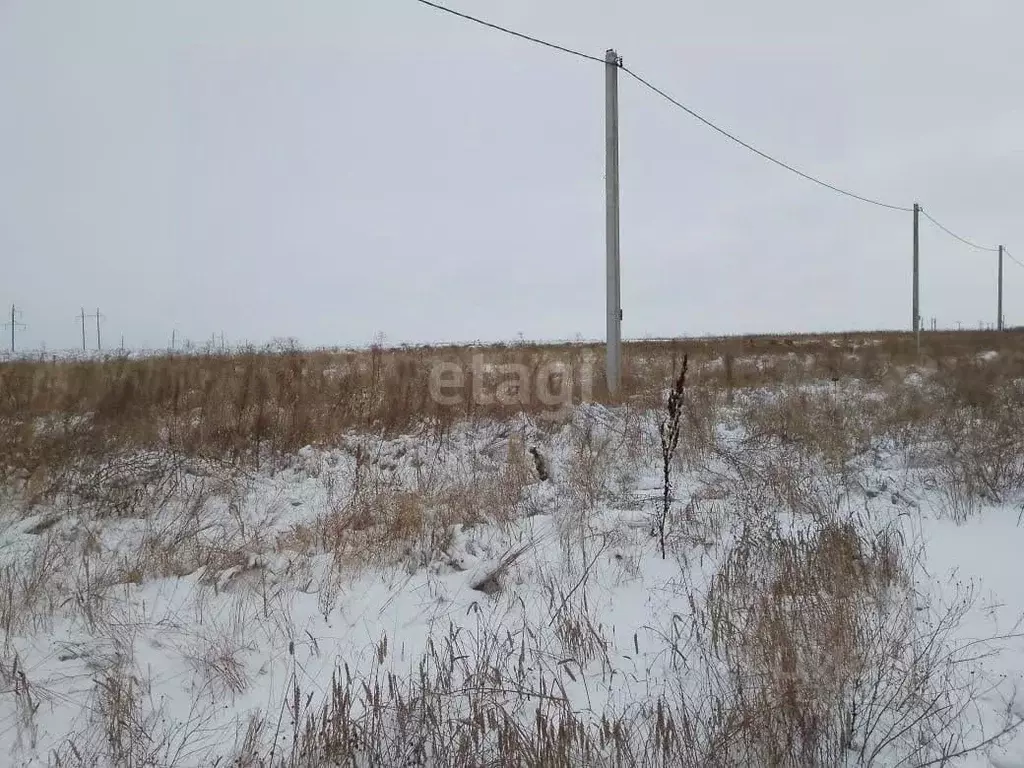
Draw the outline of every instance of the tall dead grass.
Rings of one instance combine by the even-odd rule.
[[[274,454],[292,453],[304,445],[328,445],[349,430],[394,434],[426,428],[441,436],[459,420],[504,419],[516,413],[557,413],[559,408],[520,388],[523,383],[501,366],[514,363],[540,378],[550,362],[563,363],[572,373],[573,403],[584,397],[583,369],[592,370],[589,397],[606,403],[601,347],[567,344],[385,349],[380,346],[358,352],[248,351],[231,355],[195,355],[95,361],[23,360],[0,363],[0,472],[5,480],[47,489],[46,480],[85,457],[101,458],[126,449],[160,449],[257,466]],[[1024,358],[1014,350],[1018,334],[925,334],[920,358],[908,334],[848,334],[831,337],[764,337],[632,342],[625,347],[623,400],[654,407],[663,400],[663,386],[686,354],[695,363],[694,387],[707,386],[724,391],[850,377],[877,379],[911,365],[942,366],[949,360],[967,360],[982,350],[1001,352],[1000,366],[1021,372]],[[454,402],[444,404],[431,395],[431,371],[439,362],[455,363],[465,375]]]
[[[675,674],[667,686],[634,703],[609,703],[595,710],[581,704],[580,685],[611,672],[606,630],[586,600],[587,569],[576,586],[551,593],[554,611],[546,624],[515,633],[496,631],[481,618],[475,630],[451,626],[432,634],[426,651],[408,674],[390,661],[392,643],[384,637],[375,648],[373,668],[358,675],[344,663],[336,669],[325,697],[304,689],[296,676],[280,713],[257,715],[247,726],[234,757],[237,765],[301,767],[382,765],[509,766],[794,766],[944,764],[1002,741],[1020,725],[1016,717],[987,731],[972,715],[971,705],[994,689],[978,672],[977,648],[956,644],[953,632],[970,604],[966,599],[922,622],[911,589],[915,552],[893,527],[870,528],[852,517],[819,520],[800,530],[788,530],[771,515],[748,515],[707,586],[682,587],[691,611],[666,617],[655,657],[664,657]]]
[[[953,760],[1011,732],[1016,721],[993,733],[977,729],[969,708],[990,689],[973,673],[973,649],[956,645],[954,632],[966,603],[934,615],[926,629],[912,591],[915,554],[895,529],[875,524],[871,504],[881,491],[859,487],[862,470],[884,465],[887,453],[915,454],[907,464],[947,495],[950,514],[962,519],[988,504],[1008,504],[1024,492],[1024,362],[1013,349],[1015,335],[926,335],[920,358],[911,339],[900,335],[639,342],[627,346],[626,388],[615,400],[602,391],[597,367],[594,406],[549,420],[550,406],[538,401],[481,403],[471,399],[445,407],[430,396],[430,366],[435,359],[459,360],[472,377],[474,348],[191,357],[80,363],[6,363],[0,368],[0,474],[17,492],[33,499],[61,499],[87,522],[71,546],[39,521],[37,546],[0,571],[0,626],[8,635],[45,632],[61,611],[95,632],[106,631],[121,587],[157,576],[203,573],[201,585],[219,589],[232,578],[265,571],[256,553],[330,554],[334,570],[323,580],[322,609],[329,614],[345,567],[463,567],[450,555],[459,529],[484,524],[500,530],[535,513],[554,514],[569,568],[543,582],[550,608],[540,624],[517,633],[442,627],[408,674],[388,665],[389,644],[382,641],[373,670],[357,675],[341,663],[324,697],[317,698],[295,678],[280,711],[254,714],[239,734],[233,766],[441,765],[874,765],[893,757],[919,766]],[[668,383],[685,358],[691,361],[686,400],[674,414],[679,428],[663,473],[695,481],[683,499],[665,493],[662,545],[683,564],[714,550],[721,556],[707,585],[674,582],[690,611],[662,617],[660,653],[675,669],[674,684],[637,704],[582,708],[570,693],[596,669],[611,676],[607,630],[588,599],[587,580],[607,549],[587,528],[600,508],[630,500],[642,473],[658,466],[658,432],[647,411],[662,408]],[[168,726],[129,668],[111,667],[97,678],[88,729],[54,755],[56,765],[187,765],[206,715]],[[210,501],[216,497],[240,509],[248,469],[282,469],[306,445],[334,446],[358,436],[342,465],[309,470],[326,491],[323,510],[282,533],[242,515],[212,523]],[[244,649],[230,633],[193,642],[189,662],[216,698],[246,691]],[[0,682],[21,700],[22,731],[31,739],[39,696],[6,643]],[[484,350],[492,363],[517,362],[536,372],[550,359],[581,360],[587,348],[517,346]],[[99,524],[137,516],[145,520],[133,550],[113,556],[101,543]],[[454,447],[462,422],[492,429],[491,438],[459,453]],[[476,582],[491,598],[515,602],[514,590],[497,577]],[[481,387],[501,385],[502,373],[487,367]],[[390,437],[414,434],[422,453]],[[263,589],[262,619],[273,612]],[[904,501],[892,488],[881,501]]]

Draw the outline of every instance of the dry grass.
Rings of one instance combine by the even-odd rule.
[[[451,627],[434,635],[412,674],[401,674],[388,662],[391,645],[385,637],[376,645],[374,668],[358,676],[344,664],[335,671],[326,698],[304,690],[296,677],[275,728],[273,712],[253,719],[242,736],[232,764],[251,766],[443,765],[448,766],[669,766],[744,765],[789,766],[876,765],[887,749],[891,758],[917,765],[948,762],[1008,734],[1017,723],[1009,723],[1000,733],[975,736],[967,710],[988,689],[974,674],[973,650],[950,645],[950,631],[962,617],[966,601],[939,615],[931,630],[921,633],[904,601],[912,564],[903,543],[885,528],[869,535],[851,519],[824,522],[790,535],[767,519],[750,519],[730,547],[707,590],[689,589],[690,624],[673,615],[664,638],[683,686],[639,703],[611,706],[594,713],[573,704],[568,691],[589,668],[609,669],[606,632],[586,601],[587,570],[573,586],[551,588],[551,613],[546,622],[555,653],[539,627],[530,633],[502,634],[480,622],[475,632]]]
[[[98,462],[127,448],[169,451],[182,455],[222,459],[253,466],[308,445],[331,445],[340,434],[353,430],[397,435],[425,428],[442,437],[458,420],[506,419],[513,414],[559,413],[559,404],[545,404],[530,391],[519,397],[517,377],[501,370],[502,365],[519,364],[531,373],[530,387],[552,362],[563,363],[578,373],[592,360],[591,398],[606,403],[601,348],[583,345],[511,346],[384,349],[350,352],[248,352],[236,355],[199,355],[75,362],[54,360],[18,361],[0,363],[0,469],[8,482],[16,481],[33,491],[45,492],[65,470],[87,456]],[[932,368],[970,359],[980,350],[1002,351],[1001,363],[1011,376],[1024,371],[1024,356],[1015,349],[1018,333],[925,333],[920,358],[910,334],[852,334],[780,338],[768,337],[632,342],[625,345],[623,400],[653,406],[663,401],[662,389],[686,354],[694,363],[694,386],[711,386],[722,391],[852,377],[873,381],[914,364]],[[431,371],[438,362],[456,362],[465,373],[461,399],[444,405],[431,396]],[[571,381],[575,403],[588,386],[578,374]],[[475,387],[489,398],[471,397]]]
[[[600,350],[578,345],[265,353],[83,362],[11,362],[0,365],[0,478],[25,514],[46,511],[29,529],[35,543],[0,570],[1,694],[18,698],[18,733],[34,740],[39,703],[46,697],[25,671],[11,638],[44,634],[62,619],[116,640],[123,657],[97,672],[85,723],[49,759],[52,765],[188,765],[199,753],[209,716],[200,705],[184,720],[172,721],[153,700],[116,615],[131,588],[162,577],[197,575],[198,589],[236,596],[239,614],[188,637],[183,653],[202,690],[196,701],[212,707],[252,691],[247,622],[258,616],[271,643],[286,642],[293,669],[286,702],[240,722],[232,753],[221,742],[219,766],[406,765],[499,766],[642,765],[873,765],[894,754],[913,765],[955,758],[1010,732],[976,734],[969,707],[988,691],[970,674],[977,659],[954,639],[968,601],[932,613],[926,630],[910,586],[920,575],[913,545],[880,521],[880,506],[912,507],[900,488],[865,486],[865,469],[900,455],[957,520],[1024,497],[1024,361],[1017,334],[942,333],[923,335],[921,356],[909,334],[886,334],[635,342],[627,345],[622,395],[608,398],[596,363],[591,405],[567,412],[533,398],[517,402],[515,382],[494,366],[518,362],[534,375],[554,360],[574,366]],[[282,591],[317,582],[325,621],[352,575],[372,569],[466,569],[454,550],[466,531],[488,530],[491,567],[473,575],[480,600],[514,611],[535,543],[503,539],[536,514],[553,516],[561,566],[534,574],[542,614],[513,632],[480,616],[476,628],[437,625],[423,656],[394,663],[392,641],[382,639],[370,670],[338,666],[331,682],[303,683]],[[673,480],[659,496],[662,552],[680,565],[670,587],[690,611],[656,618],[661,653],[676,674],[670,685],[630,702],[593,703],[588,681],[612,679],[614,641],[594,602],[607,586],[594,584],[600,564],[614,557],[622,583],[641,579],[644,539],[593,527],[608,506],[637,509],[637,481],[653,473]],[[297,471],[323,494],[314,511],[293,522],[279,522],[287,503],[255,511],[250,497],[261,477]],[[430,394],[431,365],[438,360],[459,361],[468,373],[465,390],[505,391],[505,402],[441,404]],[[676,403],[670,452],[659,446],[658,415],[684,359],[690,360],[685,399]],[[286,554],[288,574],[274,574],[267,561]],[[307,444],[335,451],[325,458],[302,450]],[[707,558],[708,580],[689,580]]]

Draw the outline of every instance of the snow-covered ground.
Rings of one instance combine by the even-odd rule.
[[[1018,498],[977,499],[942,481],[933,445],[872,438],[838,462],[762,436],[737,414],[782,395],[762,391],[684,421],[682,444],[672,463],[673,488],[664,559],[654,530],[664,488],[658,412],[580,405],[568,424],[472,422],[440,437],[425,432],[394,438],[350,434],[328,449],[308,448],[257,473],[160,453],[122,458],[76,481],[80,492],[26,506],[22,489],[9,489],[2,506],[0,597],[0,751],[8,765],[347,765],[492,764],[514,753],[523,765],[545,765],[544,755],[574,755],[575,764],[704,764],[758,754],[765,733],[800,738],[786,714],[823,690],[801,727],[813,742],[802,763],[921,765],[963,751],[949,765],[1024,766],[1024,732],[987,742],[1024,718],[1024,698],[1014,698],[1024,679],[1024,580],[1018,558],[1024,547]],[[831,573],[844,547],[830,543],[850,529],[864,548]],[[859,580],[869,561],[899,570],[872,586]],[[846,397],[832,382],[805,391],[814,404]],[[849,679],[834,668],[848,662],[862,671]],[[877,394],[861,391],[850,396],[861,404]],[[834,593],[843,583],[865,595]]]

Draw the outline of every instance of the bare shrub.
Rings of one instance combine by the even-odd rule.
[[[569,427],[569,447],[565,483],[581,510],[591,511],[602,501],[610,497],[612,492],[611,481],[615,443],[605,424],[587,412],[582,412]]]
[[[867,662],[853,680],[845,707],[848,744],[859,765],[875,765],[895,754],[914,765],[947,765],[1001,743],[1021,727],[1022,718],[1014,713],[1016,704],[1012,699],[1006,702],[1004,722],[992,728],[985,728],[977,709],[978,701],[999,694],[999,684],[986,676],[982,662],[997,653],[999,643],[1011,637],[979,638],[964,642],[957,637],[959,627],[976,602],[972,593],[960,591],[944,606],[919,605],[908,592],[889,612],[862,626],[859,641],[867,651]]]
[[[211,714],[195,702],[183,720],[176,720],[160,707],[156,707],[146,700],[145,682],[122,665],[116,665],[100,673],[96,681],[93,704],[88,713],[90,723],[86,730],[71,736],[51,756],[52,764],[62,767],[83,768],[87,766],[114,765],[129,768],[149,768],[182,766],[191,764],[210,747],[210,734],[207,729]]]
[[[38,633],[48,631],[58,603],[57,592],[54,585],[61,565],[56,555],[60,545],[52,533],[46,533],[21,557],[0,567],[0,628],[4,633],[4,646],[7,651],[11,637],[24,632]]]
[[[717,764],[790,766],[851,764],[874,765],[885,759],[923,765],[964,756],[1004,739],[1020,724],[1016,718],[992,732],[983,732],[981,722],[968,711],[979,695],[992,690],[976,676],[975,659],[951,637],[963,618],[963,602],[925,621],[915,611],[909,563],[897,530],[884,528],[873,533],[851,520],[817,523],[810,530],[786,536],[771,520],[747,521],[694,615],[692,633],[674,641],[675,652],[704,675],[702,684],[675,714],[689,717],[691,737],[696,744],[713,745]],[[701,701],[716,701],[714,708],[702,707]]]
[[[244,628],[236,624],[235,626],[221,627],[216,626],[195,639],[185,654],[186,659],[199,675],[202,682],[202,686],[215,701],[226,695],[232,699],[245,691],[249,685],[248,670],[243,655],[256,649],[244,641]]]
[[[40,706],[46,699],[29,680],[23,665],[17,653],[9,659],[0,659],[0,695],[13,697],[15,705],[15,728],[17,733],[16,746],[29,752],[35,751],[37,746],[38,730],[36,714]]]
[[[740,417],[751,439],[761,442],[794,447],[809,457],[820,460],[828,471],[845,475],[850,461],[870,448],[871,428],[865,421],[866,404],[852,392],[825,391],[797,389],[786,390],[767,398],[753,400],[746,405]]]
[[[971,362],[948,367],[940,375],[937,382],[943,402],[934,419],[934,434],[940,445],[934,477],[943,493],[948,511],[958,521],[972,515],[982,503],[1000,504],[1015,499],[1024,491],[1024,390],[1008,369]]]

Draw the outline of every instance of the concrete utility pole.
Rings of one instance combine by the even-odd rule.
[[[620,281],[619,183],[618,152],[618,69],[622,61],[613,49],[608,49],[605,56],[606,70],[606,258],[607,296],[607,337],[606,376],[609,393],[613,395],[619,391],[621,380],[621,323],[622,319]]]
[[[86,337],[85,322],[86,316],[84,311],[84,307],[82,307],[80,312],[81,322],[82,346],[83,351],[87,350],[86,349]]]
[[[919,216],[920,206],[916,202],[913,207],[913,277],[912,300],[913,322],[912,327],[915,334],[919,332],[920,326],[919,303]]]
[[[998,290],[997,313],[997,330],[1001,332],[1004,328],[1003,313],[1003,258],[1004,248],[1001,244],[998,248]]]
[[[96,324],[96,335],[97,351],[101,351],[102,348],[101,343],[101,339],[100,324],[102,316],[98,307],[95,314]]]

